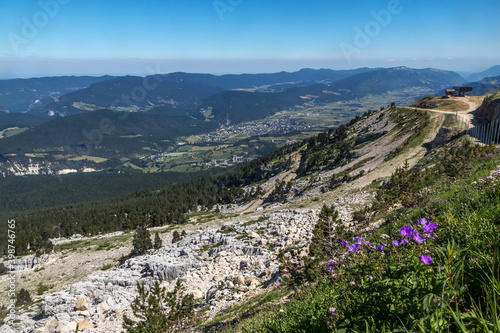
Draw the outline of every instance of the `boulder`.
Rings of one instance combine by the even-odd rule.
[[[262,255],[263,253],[261,248],[257,247],[253,247],[247,246],[249,247],[244,247],[242,250],[245,255],[249,256]]]
[[[97,309],[97,313],[100,314],[105,314],[109,312],[110,310],[110,308],[107,302],[103,302],[99,304],[98,303]]]
[[[202,299],[203,297],[203,293],[199,291],[194,291],[192,294],[195,300],[196,299]]]
[[[247,282],[249,285],[250,286],[258,286],[260,283],[260,281],[254,278],[252,278],[247,281]]]
[[[249,238],[260,238],[260,235],[250,230],[247,230],[246,232]]]
[[[55,329],[55,333],[71,333],[75,332],[77,325],[76,327],[76,322],[75,325],[73,329],[72,329],[66,325],[60,325]]]
[[[45,323],[45,327],[49,328],[50,329],[55,329],[58,325],[59,327],[59,324],[57,320],[53,317],[50,317],[52,318],[49,318],[47,322]]]
[[[215,282],[219,282],[223,280],[225,278],[220,274],[218,274],[214,276],[213,279]]]
[[[70,322],[66,325],[71,332],[72,330],[72,332],[76,330],[77,328],[77,323],[74,321],[72,321]]]
[[[208,303],[211,299],[215,298],[218,290],[217,287],[213,286],[215,287],[213,287],[209,290],[208,291],[206,295],[206,302]]]
[[[89,311],[90,309],[90,303],[88,299],[84,298],[82,298],[76,303],[75,308],[76,310],[81,311]]]
[[[77,326],[78,331],[80,331],[87,327],[91,327],[92,325],[91,323],[85,320],[83,320],[78,323],[78,328]]]
[[[235,279],[234,283],[237,285],[241,286],[245,285],[245,278],[243,276],[239,276]]]
[[[90,317],[90,312],[88,311],[79,311],[79,315],[83,316],[84,317]]]
[[[45,327],[40,327],[42,328],[36,328],[34,331],[34,333],[51,333],[51,330],[49,328]]]
[[[240,270],[246,270],[244,269],[248,268],[249,264],[249,261],[247,260],[241,260],[239,266]]]

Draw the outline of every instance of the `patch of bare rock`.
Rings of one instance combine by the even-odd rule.
[[[308,248],[319,211],[308,209],[290,209],[277,211],[263,214],[258,220],[241,222],[231,225],[225,225],[218,229],[197,230],[182,238],[180,242],[168,245],[142,256],[131,258],[118,268],[102,272],[72,285],[68,289],[45,297],[38,309],[19,314],[18,320],[13,326],[3,325],[0,329],[0,333],[14,332],[59,333],[79,331],[86,332],[122,332],[123,314],[131,315],[130,304],[137,295],[137,283],[143,283],[147,286],[153,286],[155,280],[159,280],[168,290],[172,290],[177,279],[181,279],[186,287],[186,291],[193,294],[200,304],[209,305],[209,316],[217,313],[221,309],[259,293],[274,285],[279,277],[278,251],[289,248],[296,249],[285,253],[292,260],[300,260],[300,257],[308,255]]]

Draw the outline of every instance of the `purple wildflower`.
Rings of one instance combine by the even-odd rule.
[[[392,240],[393,245],[397,247],[401,245],[401,244],[398,240],[394,240],[393,242]]]
[[[359,244],[355,243],[356,244],[349,245],[348,248],[348,252],[355,252],[359,250]]]
[[[343,240],[341,243],[341,245],[345,246],[349,244],[348,243],[346,240]]]
[[[417,221],[418,223],[423,225],[427,223],[427,219],[425,217],[421,219],[417,219]]]
[[[330,314],[335,315],[336,315],[336,308],[334,307],[330,307],[329,310]]]
[[[424,255],[421,255],[419,258],[421,262],[422,262],[426,265],[431,265],[432,263],[432,257]]]
[[[364,245],[370,245],[370,241],[366,241],[365,240]]]
[[[401,244],[409,243],[408,242],[408,240],[407,239],[403,239],[402,241],[401,239]]]
[[[401,234],[403,237],[411,237],[415,234],[415,230],[409,226],[402,226],[404,227],[400,228]]]
[[[384,248],[386,245],[385,243],[382,243],[382,245],[376,246],[377,251],[382,252]]]
[[[418,232],[417,235],[416,233],[413,237],[416,242],[420,244],[423,244],[424,243],[426,239],[422,237]]]
[[[423,231],[427,233],[431,233],[435,230],[434,229],[438,228],[438,225],[431,221],[428,222],[430,223],[423,225]]]

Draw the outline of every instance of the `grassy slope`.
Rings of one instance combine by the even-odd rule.
[[[292,286],[281,286],[281,290],[272,298],[281,300],[256,306],[251,303],[224,311],[225,315],[216,318],[214,322],[230,318],[237,324],[226,331],[261,332],[439,332],[453,332],[457,331],[478,332],[499,330],[500,277],[498,267],[499,253],[500,189],[491,183],[482,188],[473,182],[488,175],[500,162],[497,154],[488,154],[493,149],[472,147],[455,153],[456,159],[446,153],[452,148],[448,147],[426,158],[426,163],[435,167],[401,172],[399,180],[393,177],[393,183],[405,190],[392,190],[380,195],[374,210],[385,222],[381,227],[364,233],[363,241],[370,240],[371,246],[363,245],[359,251],[347,255],[346,247],[338,246],[332,263],[333,271],[328,273],[324,264],[316,267],[324,276],[314,284],[301,286],[288,304],[283,296],[293,290]],[[391,241],[402,239],[399,228],[408,224],[424,235],[422,228],[415,220],[427,217],[438,225],[434,238],[429,238],[421,245],[410,239],[408,244],[397,247]],[[433,264],[425,265],[419,258],[424,254],[433,258]],[[374,247],[383,243],[387,245],[380,253]],[[352,244],[355,240],[347,234],[345,238]]]

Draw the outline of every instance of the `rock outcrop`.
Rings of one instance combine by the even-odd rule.
[[[29,255],[27,256],[21,257],[17,259],[12,262],[9,262],[9,268],[13,267],[13,271],[20,272],[32,269],[44,263],[48,260],[48,256],[46,255],[39,256],[33,255]]]
[[[244,221],[227,228],[199,230],[186,236],[176,243],[167,245],[156,251],[150,251],[147,255],[131,258],[117,269],[105,271],[73,285],[68,289],[45,297],[40,306],[43,319],[35,321],[30,314],[21,314],[13,327],[3,326],[0,332],[71,332],[77,328],[86,332],[122,332],[123,314],[130,313],[130,304],[137,295],[137,283],[143,283],[148,289],[157,280],[169,290],[173,289],[176,279],[182,279],[188,293],[193,294],[199,301],[208,305],[211,313],[215,312],[273,285],[279,278],[278,252],[292,247],[300,251],[292,251],[297,258],[301,255],[307,255],[307,251],[317,219],[318,210],[297,209],[278,211],[264,214],[257,221]],[[286,253],[288,257],[292,257],[292,253]]]
[[[496,93],[494,94],[486,97],[482,104],[479,108],[477,112],[479,116],[487,118],[490,122],[500,119],[500,93]]]

